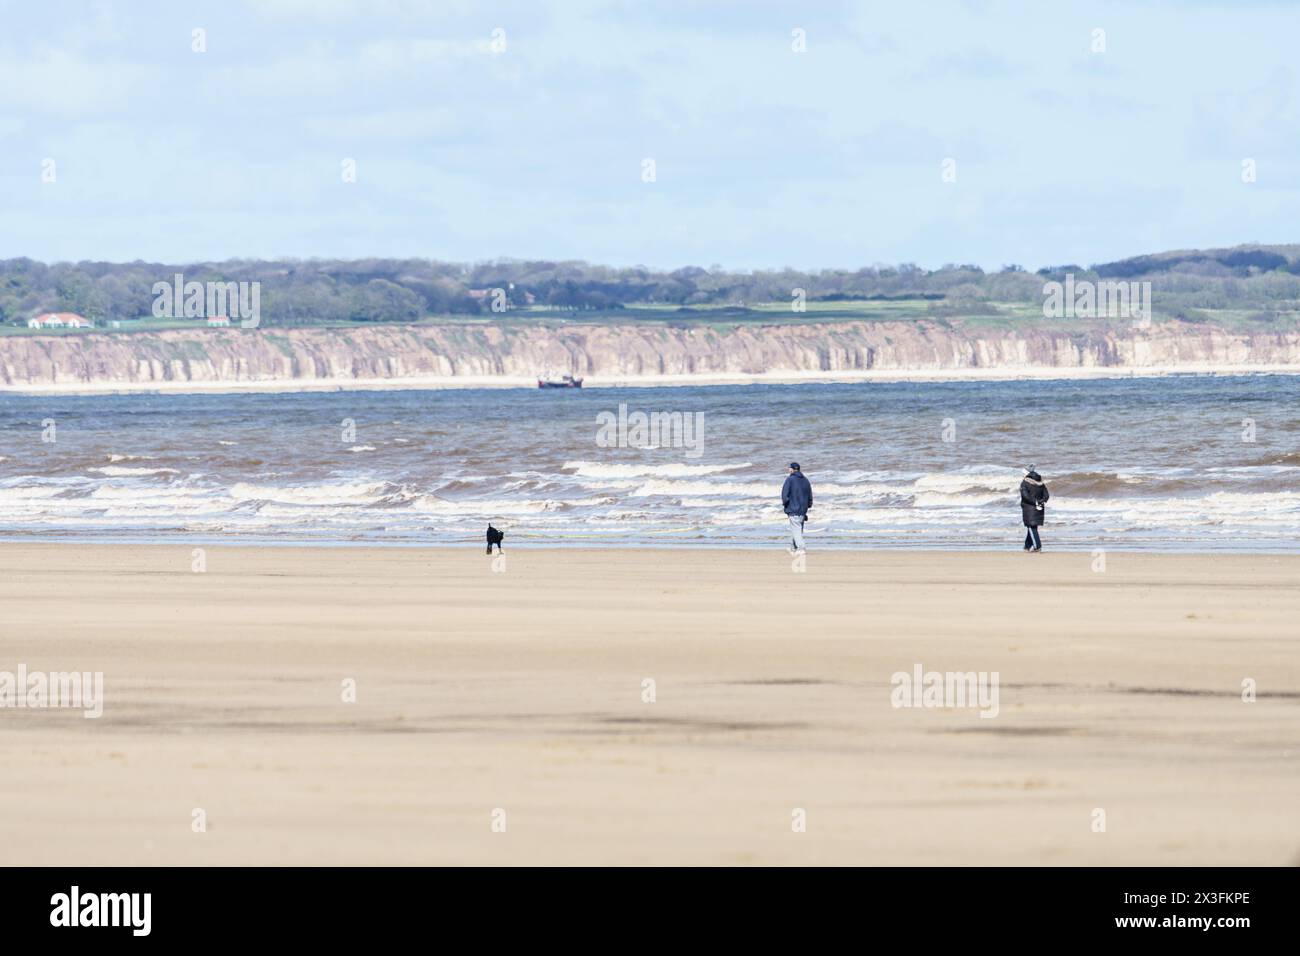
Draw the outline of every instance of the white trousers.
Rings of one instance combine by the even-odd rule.
[[[793,545],[796,549],[801,550],[805,548],[803,533],[803,527],[806,520],[806,516],[792,515],[788,515],[792,537]]]

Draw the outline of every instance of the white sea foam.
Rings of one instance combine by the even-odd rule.
[[[780,501],[781,482],[772,481],[766,482],[726,480],[704,481],[682,481],[667,479],[653,479],[640,483],[632,493],[631,497],[665,496],[674,497],[708,497],[715,496]],[[845,485],[829,483],[813,483],[814,500],[827,497],[844,497],[872,499],[887,495],[900,493],[901,489],[879,483],[868,483],[857,485]]]
[[[91,500],[122,500],[137,501],[143,503],[149,501],[169,501],[179,503],[217,497],[215,491],[210,489],[199,489],[181,486],[168,486],[152,485],[147,487],[131,484],[100,484],[93,489],[87,497]]]
[[[265,500],[291,504],[313,505],[349,503],[378,503],[389,483],[380,481],[366,483],[309,485],[297,487],[262,485],[240,482],[230,487],[229,496],[241,500]]]
[[[20,479],[16,482],[11,478],[5,482],[0,484],[0,502],[10,501],[18,504],[31,499],[43,499],[61,495],[69,491],[70,485],[50,483],[27,483]]]
[[[913,488],[919,491],[936,492],[951,494],[973,491],[993,491],[1010,494],[1018,488],[1022,477],[1020,473],[1009,469],[993,470],[982,469],[928,474],[922,475],[913,482]]]
[[[816,514],[816,520],[838,527],[844,524],[883,524],[904,527],[912,525],[925,526],[951,526],[958,520],[964,524],[980,524],[996,521],[995,517],[964,512],[957,509],[943,509],[925,510],[910,508],[889,508],[825,509]],[[1009,517],[1004,523],[1011,524]]]
[[[914,496],[912,504],[917,508],[949,507],[962,506],[975,508],[1000,502],[1017,503],[1017,499],[1012,499],[1005,493],[962,493],[933,492],[929,493],[919,493]]]
[[[653,479],[642,483],[631,493],[630,497],[669,496],[673,497],[690,496],[765,497],[771,498],[779,493],[779,486],[774,487],[771,483],[748,483],[734,482],[682,481],[658,479]]]
[[[88,469],[90,472],[100,474],[106,477],[136,477],[156,475],[179,474],[180,472],[175,469],[165,468],[150,468],[107,465],[102,467]],[[121,460],[120,455],[117,460]]]

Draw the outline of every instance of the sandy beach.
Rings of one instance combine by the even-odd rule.
[[[1110,554],[1100,574],[1088,553],[812,552],[800,573],[784,551],[508,550],[502,565],[473,549],[211,547],[199,573],[190,546],[0,545],[0,671],[103,671],[104,715],[90,720],[74,709],[0,709],[0,843],[10,864],[1027,864],[1286,865],[1300,863],[1300,556]],[[1000,701],[995,718],[968,707],[892,707],[891,675],[924,671],[998,673]],[[1241,700],[1245,679],[1256,684],[1256,701]],[[193,832],[194,810],[203,810],[206,832]],[[356,702],[343,701],[347,680],[356,681]]]

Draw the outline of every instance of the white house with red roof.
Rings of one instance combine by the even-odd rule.
[[[90,328],[94,325],[92,321],[78,314],[67,312],[59,313],[45,313],[29,319],[27,324],[29,328]]]

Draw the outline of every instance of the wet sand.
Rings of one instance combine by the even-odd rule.
[[[194,573],[192,547],[0,544],[0,671],[103,671],[106,697],[98,720],[71,709],[0,709],[0,843],[10,864],[1267,864],[1300,863],[1300,556],[1110,554],[1101,574],[1089,554],[812,552],[802,573],[784,551],[510,549],[501,566],[474,549],[206,548],[206,572]],[[922,670],[999,674],[998,716],[983,719],[975,707],[892,707],[891,675]],[[1241,700],[1245,679],[1256,682],[1257,700]],[[204,811],[207,832],[193,831],[194,810]],[[343,701],[346,680],[356,681],[356,702]]]

